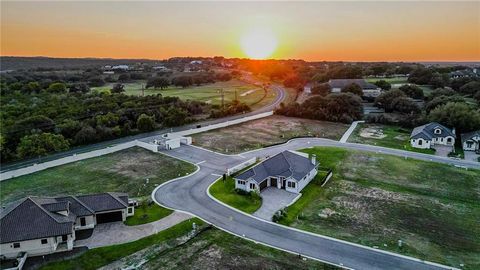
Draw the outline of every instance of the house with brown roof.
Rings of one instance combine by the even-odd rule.
[[[4,259],[15,258],[25,253],[29,256],[45,255],[56,252],[72,250],[74,245],[76,231],[88,229],[92,229],[98,224],[117,221],[125,221],[127,217],[134,215],[134,208],[128,198],[128,194],[108,192],[110,193],[93,194],[77,196],[67,196],[50,198],[28,197],[11,204],[0,212],[0,258]]]

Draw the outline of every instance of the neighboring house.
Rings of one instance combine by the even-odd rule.
[[[28,197],[18,201],[1,210],[0,217],[0,258],[15,258],[25,253],[29,256],[45,255],[56,252],[72,250],[75,238],[75,231],[94,228],[97,224],[116,221],[125,221],[126,217],[134,215],[134,207],[129,205],[128,195],[123,193],[104,193],[78,196],[68,196],[52,198]]]
[[[411,146],[415,148],[426,149],[432,148],[435,145],[442,145],[453,146],[455,143],[455,131],[448,128],[436,122],[431,123],[427,124],[414,128],[411,134],[410,138]]]
[[[480,154],[480,130],[479,130],[468,133],[461,134],[461,137],[463,150],[468,151],[475,151],[475,152]]]
[[[253,191],[259,192],[268,187],[276,187],[291,192],[298,193],[314,178],[317,173],[317,167],[315,154],[310,158],[305,154],[289,151],[284,151],[270,158],[243,172],[235,177],[235,188],[244,190],[248,192]]]
[[[312,90],[313,86],[313,85],[312,83],[308,83],[304,86],[303,90],[305,93],[310,94]]]
[[[381,89],[381,88],[373,84],[367,82],[363,79],[332,79],[327,83],[330,85],[332,94],[333,93],[339,93],[345,87],[353,83],[357,84],[358,85],[362,88],[363,92],[363,96],[368,97],[376,97],[380,95],[382,90]]]
[[[454,79],[459,78],[473,78],[479,76],[478,71],[477,69],[466,69],[464,70],[459,70],[451,72],[450,73],[450,77]]]
[[[178,148],[182,145],[180,144],[191,145],[192,143],[192,137],[189,137],[179,136],[172,133],[165,133],[158,137],[153,140],[153,144],[158,146],[157,151],[165,149],[165,150],[169,150],[173,149]]]
[[[114,65],[116,66],[112,66],[111,69],[114,70],[128,70],[129,68],[129,66],[127,65]]]

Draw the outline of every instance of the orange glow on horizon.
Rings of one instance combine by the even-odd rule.
[[[302,59],[312,61],[476,61],[480,61],[480,2],[309,2],[295,3],[281,2],[241,3],[179,2],[117,2],[114,10],[109,2],[1,2],[1,56],[35,56],[164,59],[177,56],[213,56],[285,59]]]

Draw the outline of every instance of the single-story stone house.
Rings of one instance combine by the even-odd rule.
[[[454,146],[455,142],[455,129],[452,130],[436,122],[431,123],[427,124],[414,128],[411,134],[410,139],[411,146],[415,148],[423,149],[427,149],[431,148],[435,145],[441,145]]]
[[[462,134],[461,133],[461,137],[463,150],[468,151],[475,151],[476,153],[480,153],[480,130],[479,130],[471,132]]]
[[[363,79],[330,79],[328,83],[330,85],[332,94],[333,93],[337,93],[341,92],[342,89],[351,84],[354,83],[358,85],[362,88],[364,97],[368,97],[373,98],[379,96],[381,93],[381,88],[373,84],[369,83]]]
[[[235,188],[244,190],[248,192],[253,191],[259,192],[268,187],[274,187],[291,192],[298,193],[314,178],[317,173],[318,163],[317,165],[315,154],[310,159],[307,154],[290,151],[284,151],[276,155],[235,176]]]
[[[94,228],[97,224],[116,221],[125,221],[126,217],[134,215],[134,208],[128,198],[128,194],[120,193],[102,193],[77,196],[68,196],[51,198],[29,197],[22,199],[11,204],[0,212],[0,258],[5,259],[15,258],[25,253],[29,256],[45,255],[56,252],[72,250],[75,238],[75,231]]]

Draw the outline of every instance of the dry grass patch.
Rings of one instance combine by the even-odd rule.
[[[252,121],[229,127],[215,130],[193,135],[194,144],[212,150],[225,153],[238,153],[263,147],[273,144],[285,142],[294,137],[309,136],[333,139],[338,140],[348,128],[349,126],[345,124],[314,120],[288,117],[275,115],[270,117]]]

